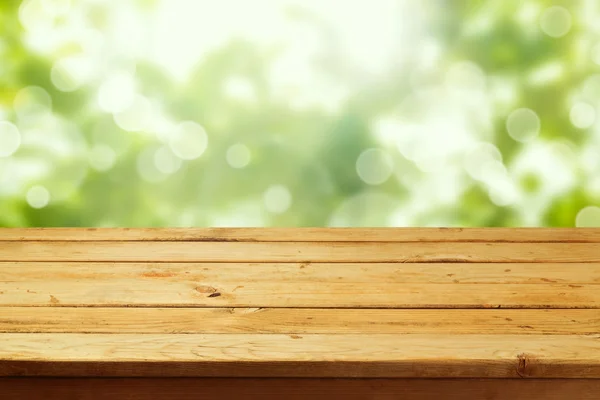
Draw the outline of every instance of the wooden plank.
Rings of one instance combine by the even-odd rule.
[[[379,309],[279,309],[257,308],[98,308],[12,307],[0,309],[0,333],[184,333],[188,334],[199,333],[211,334],[226,333],[324,334],[473,334],[572,335],[597,334],[600,330],[600,313],[596,310],[409,310]]]
[[[232,264],[220,263],[206,264],[72,263],[6,263],[0,263],[0,306],[96,306],[127,307],[131,306],[198,307],[291,307],[336,308],[360,307],[365,308],[485,308],[600,308],[599,264],[573,264],[568,270],[565,264],[548,264],[548,268],[534,264],[472,264],[428,264]]]
[[[596,243],[600,242],[600,229],[594,228],[11,228],[0,229],[0,241],[46,240],[61,241],[243,241],[278,242],[282,241],[305,242],[319,242],[330,241],[335,242],[358,241],[393,242],[549,242]]]
[[[295,400],[324,400],[337,399],[354,400],[377,399],[428,400],[437,399],[455,400],[474,399],[497,400],[597,400],[600,396],[600,380],[592,379],[378,379],[306,379],[233,378],[229,379],[215,378],[174,378],[170,379],[138,378],[0,378],[0,391],[4,399],[55,400],[73,399],[102,400],[107,398],[137,400],[187,400],[191,398],[199,400],[232,399],[259,400],[278,399]]]
[[[353,283],[323,283],[310,286],[296,283],[241,282],[158,282],[120,279],[110,282],[98,282],[94,283],[73,281],[65,286],[65,281],[5,282],[0,283],[0,306],[94,306],[127,307],[135,306],[148,307],[293,307],[316,308],[544,308],[600,308],[600,285],[528,284],[413,284],[380,282],[371,284]]]
[[[524,377],[549,378],[600,378],[600,336],[550,335],[434,335],[408,334],[349,335],[203,334],[35,334],[5,333],[0,336],[0,376],[84,376],[153,377],[161,376],[184,377],[336,377],[390,378],[395,377],[513,378]]]
[[[110,280],[131,279],[162,281],[197,282],[205,281],[240,282],[275,282],[317,284],[325,282],[352,283],[395,282],[400,283],[459,283],[542,284],[550,283],[569,284],[600,284],[600,263],[546,263],[542,265],[534,263],[308,263],[184,263],[60,262],[0,262],[0,282],[9,280],[13,282],[87,280],[91,283]]]
[[[82,242],[6,241],[0,247],[0,261],[66,261],[183,262],[352,262],[546,262],[600,262],[600,245],[593,243],[424,243],[332,242],[274,243],[258,242],[254,243],[246,242]]]
[[[188,278],[180,271],[182,277],[170,275],[169,271],[122,265],[120,269],[130,271],[124,274],[117,268],[99,273],[94,265],[66,269],[59,267],[34,270],[35,276],[30,270],[10,267],[1,270],[3,278],[0,282],[0,306],[88,306],[243,307],[312,307],[337,308],[352,307],[375,308],[379,307],[410,308],[593,308],[600,307],[600,285],[596,283],[486,283],[462,283],[458,281],[450,283],[403,282],[387,275],[355,275],[349,279],[344,279],[345,272],[340,268],[327,279],[306,281],[285,279],[280,281],[278,277],[286,274],[265,271],[264,279],[251,280],[243,269],[219,271],[213,264],[213,275],[203,269],[198,273],[190,273]]]

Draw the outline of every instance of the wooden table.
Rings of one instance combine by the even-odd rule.
[[[546,399],[600,399],[600,229],[88,229],[0,229],[0,398],[55,399],[237,399],[331,399]]]

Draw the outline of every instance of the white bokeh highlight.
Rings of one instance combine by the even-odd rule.
[[[245,77],[237,76],[233,76],[226,79],[223,86],[224,92],[227,96],[233,99],[244,102],[251,103],[256,102],[257,98],[256,91],[251,81]]]
[[[389,194],[376,191],[366,191],[345,199],[341,203],[332,214],[328,222],[328,226],[333,227],[354,227],[359,226],[380,227],[404,225],[411,223],[410,218],[414,216],[405,204],[399,201],[397,197]],[[404,210],[406,214],[399,212]]]
[[[208,143],[208,137],[204,128],[200,125],[191,121],[186,121],[179,124],[175,129],[169,141],[169,145],[173,153],[183,160],[193,160],[199,158],[203,154],[207,147]]]
[[[264,192],[263,197],[264,204],[267,211],[274,214],[281,214],[287,211],[290,207],[292,203],[292,196],[289,190],[286,186],[282,185],[272,185]]]
[[[165,174],[172,174],[178,171],[181,167],[183,163],[181,159],[174,154],[169,147],[163,146],[154,152],[154,163],[156,168],[161,172]]]
[[[519,108],[510,113],[506,121],[506,128],[509,134],[514,140],[525,143],[529,142],[538,136],[539,134],[541,123],[539,118],[536,112],[528,108]]]
[[[493,144],[485,142],[474,144],[467,152],[464,158],[464,166],[469,175],[474,179],[484,181],[491,176],[490,170],[493,170],[495,165],[498,163],[502,164],[502,155],[499,149]]]
[[[250,151],[247,146],[241,143],[236,143],[228,148],[226,155],[226,159],[228,164],[233,168],[239,169],[244,168],[250,163],[251,159],[251,155]]]
[[[13,124],[7,121],[0,121],[0,157],[9,157],[13,155],[19,148],[21,144],[21,135],[17,127]]]
[[[570,31],[572,23],[572,18],[570,13],[566,8],[559,6],[553,6],[546,9],[542,14],[540,20],[540,26],[543,32],[547,35],[554,38],[559,38],[566,35]]]
[[[114,165],[116,161],[117,156],[115,151],[109,146],[104,144],[98,144],[93,146],[90,150],[89,156],[89,160],[90,166],[94,169],[98,171],[103,172],[110,170]]]
[[[52,67],[50,77],[53,84],[58,90],[65,92],[73,92],[89,82],[93,74],[94,67],[91,59],[81,56],[72,56],[60,59],[55,62]]]
[[[151,102],[146,97],[139,95],[135,95],[130,105],[121,111],[114,114],[114,121],[121,129],[132,132],[143,131],[151,127],[152,111],[153,113]]]
[[[465,95],[469,95],[468,91],[480,91],[485,89],[486,85],[486,77],[484,71],[475,63],[467,61],[459,62],[452,65],[448,70],[445,77],[445,84],[449,89],[464,92],[466,92]]]
[[[393,167],[393,160],[389,154],[381,149],[371,148],[362,152],[357,159],[356,164],[356,171],[361,180],[370,185],[378,185],[383,183],[389,179],[392,173]]]
[[[571,123],[576,127],[580,129],[586,129],[592,126],[596,119],[596,111],[595,107],[590,104],[586,102],[578,102],[572,106],[571,110],[569,115]]]
[[[26,201],[32,208],[39,209],[46,207],[49,203],[50,199],[50,194],[48,190],[43,185],[37,185],[32,187],[27,191],[26,196]]]
[[[166,179],[168,175],[160,170],[157,165],[156,154],[157,148],[152,146],[145,149],[138,154],[136,162],[137,171],[140,177],[145,181],[151,183],[157,183],[162,181]],[[160,165],[160,160],[158,164]]]
[[[111,75],[100,85],[98,92],[98,103],[101,109],[109,113],[117,113],[125,111],[132,103],[135,98],[136,84],[133,76],[127,72],[119,72]]]
[[[600,207],[596,206],[587,206],[579,211],[576,217],[576,227],[600,227]]]

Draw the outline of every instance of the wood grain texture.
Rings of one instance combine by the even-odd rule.
[[[210,334],[229,333],[314,334],[429,334],[444,335],[448,334],[533,335],[594,335],[600,332],[600,312],[596,310],[422,310],[371,309],[273,309],[251,308],[211,308],[197,309],[165,308],[100,308],[12,307],[4,310],[0,320],[0,333],[121,333],[192,334],[197,333]]]
[[[0,282],[5,281],[17,282],[74,280],[94,282],[136,279],[142,281],[163,282],[167,281],[180,282],[220,281],[225,282],[271,282],[315,284],[321,282],[356,283],[386,282],[405,283],[463,283],[528,284],[600,284],[600,263],[546,263],[542,265],[534,263],[310,263],[180,263],[64,262],[0,262]]]
[[[396,385],[429,378],[452,378],[469,386],[456,386],[473,397],[490,399],[517,391],[517,386],[496,386],[487,379],[487,392],[471,378],[503,378],[503,382],[517,382],[516,378],[553,378],[556,390],[540,388],[557,397],[570,378],[585,395],[599,388],[581,377],[600,383],[600,229],[229,229],[66,229],[0,230],[0,376],[58,377],[277,378],[392,378]],[[410,393],[421,395],[431,388],[435,398],[446,397],[440,386],[427,381]],[[370,394],[364,380],[351,380],[346,385],[358,385],[353,394]],[[3,380],[14,388],[22,380]],[[213,388],[221,380],[203,380]],[[533,394],[531,387],[520,387],[524,393]],[[299,394],[309,387],[299,384]]]
[[[4,400],[90,400],[117,399],[140,400],[181,400],[185,399],[212,400],[219,399],[272,400],[304,400],[308,398],[315,400],[343,399],[348,400],[365,400],[369,399],[384,400],[400,399],[407,400],[430,400],[435,399],[458,400],[473,399],[494,400],[597,400],[600,396],[600,380],[586,379],[372,379],[259,379],[185,378],[160,379],[148,378],[54,378],[0,378],[0,392]]]
[[[212,242],[111,242],[107,241],[89,242],[11,241],[5,241],[0,247],[0,261],[111,261],[140,262],[326,262],[530,262],[561,262],[565,263],[600,262],[600,245],[596,243],[446,243],[416,242],[409,243],[371,242]]]
[[[600,378],[600,336],[550,335],[423,335],[418,334],[396,335],[345,335],[207,334],[35,334],[5,333],[0,336],[0,376],[97,376],[140,377],[159,376],[182,377],[341,377],[385,378],[404,377],[505,378],[530,377],[559,378]]]
[[[550,264],[542,266],[537,264],[474,264],[471,269],[468,264],[411,264],[407,263],[385,264],[243,264],[214,263],[210,264],[73,263],[18,263],[0,262],[0,306],[99,306],[122,307],[138,306],[149,307],[256,307],[372,308],[600,308],[600,264]]]
[[[600,242],[600,229],[592,228],[12,228],[10,229],[0,229],[0,241],[46,240],[62,241],[221,241],[310,242],[353,242],[357,241],[366,242],[370,241],[381,242],[549,242],[596,243]]]
[[[92,284],[75,280],[70,281],[0,282],[0,306],[41,306],[128,307],[132,306],[149,307],[262,307],[325,308],[600,308],[600,285],[530,284],[434,284],[376,283],[325,283],[311,285],[292,283],[262,282],[217,282],[213,281],[179,282],[168,281],[160,282],[120,279],[116,281],[100,281]]]

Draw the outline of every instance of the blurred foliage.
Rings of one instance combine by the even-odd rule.
[[[133,66],[137,94],[149,100],[154,108],[138,118],[159,115],[176,125],[182,121],[193,121],[206,130],[209,143],[197,159],[180,159],[169,142],[174,127],[163,128],[160,122],[139,127],[121,122],[117,114],[97,106],[104,76],[89,80],[73,90],[60,90],[53,79],[53,68],[61,58],[86,53],[77,40],[67,41],[49,54],[27,41],[29,27],[23,25],[25,3],[32,7],[41,1],[0,1],[0,117],[19,128],[22,140],[18,151],[0,159],[0,226],[326,226],[330,225],[371,226],[584,226],[600,224],[600,130],[596,115],[600,101],[600,79],[594,57],[600,60],[600,32],[588,21],[600,13],[594,1],[574,0],[483,1],[427,0],[419,3],[423,36],[437,45],[439,56],[426,67],[416,54],[425,41],[400,45],[415,47],[398,64],[390,62],[380,74],[364,72],[327,47],[331,29],[326,22],[301,7],[288,10],[289,24],[305,25],[318,34],[325,49],[314,59],[315,76],[346,93],[333,108],[319,103],[296,105],[299,95],[292,90],[282,98],[273,95],[270,70],[284,49],[262,46],[237,36],[204,56],[185,80],[178,80],[150,59],[121,54],[112,62],[126,70]],[[71,10],[80,9],[82,22],[101,32],[110,22],[118,3],[71,1]],[[507,117],[518,108],[534,109],[542,125],[533,140],[519,140],[507,130]],[[569,31],[556,37],[539,28],[546,11],[558,6],[570,13]],[[41,98],[23,107],[18,94],[30,87],[43,88]],[[464,165],[482,154],[477,149],[483,143],[499,150],[470,169]],[[158,1],[128,1],[140,15],[157,7]],[[452,129],[468,132],[467,147],[453,147]],[[383,139],[380,134],[387,120],[396,130],[395,137]],[[49,95],[51,111],[30,108],[41,102],[44,91]],[[583,122],[574,122],[573,107],[583,102]],[[60,15],[46,29],[57,29],[71,14]],[[397,18],[400,25],[412,18],[399,9]],[[410,126],[421,126],[421,133],[408,137]],[[367,158],[366,149],[382,150],[372,158]],[[233,96],[224,90],[233,78]],[[442,132],[459,118],[458,127]],[[339,1],[339,13],[344,14],[344,3]],[[228,158],[241,158],[239,166]]]

